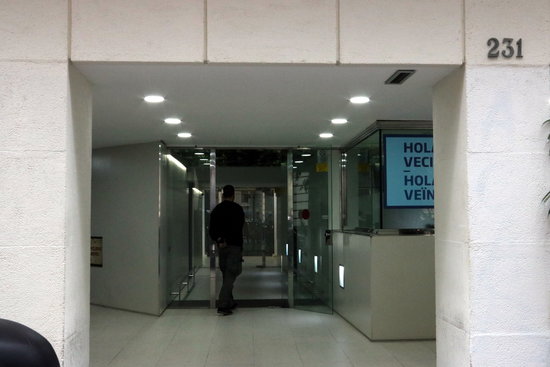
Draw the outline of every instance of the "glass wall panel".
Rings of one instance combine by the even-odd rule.
[[[180,288],[177,299],[202,305],[206,305],[210,297],[209,290],[209,278],[208,259],[206,253],[207,247],[210,242],[204,235],[204,229],[208,219],[208,202],[210,182],[210,164],[209,160],[210,150],[198,148],[171,148],[171,154],[187,168],[187,178],[181,185],[186,191],[189,208],[186,214],[190,217],[188,223],[181,222],[179,226],[184,230],[191,245],[186,256],[188,272],[188,279],[184,282],[185,286]]]
[[[344,190],[343,228],[347,230],[370,231],[381,229],[434,229],[433,196],[433,150],[431,129],[387,129],[381,128],[375,130],[356,145],[342,153],[343,186]],[[407,202],[402,204],[388,201],[388,197],[393,198],[394,191],[404,196]]]
[[[273,197],[275,189],[236,189],[236,198],[245,211],[246,224],[244,229],[245,241],[245,245],[243,249],[243,256],[262,256],[264,255],[271,256],[275,253],[274,246],[274,212]]]
[[[343,154],[342,163],[343,172],[345,172],[345,178],[347,215],[344,228],[349,229],[364,229],[381,228],[381,180],[380,169],[381,165],[380,142],[380,132],[377,131],[350,150]]]
[[[282,259],[278,250],[284,242],[285,237],[275,236],[282,231],[279,227],[285,223],[286,213],[276,211],[275,199],[277,192],[286,192],[287,176],[286,151],[278,150],[252,149],[216,149],[216,183],[218,191],[218,201],[222,200],[221,193],[223,186],[230,184],[235,187],[235,202],[239,203],[243,208],[245,216],[245,225],[243,229],[243,270],[236,283],[233,294],[237,302],[241,305],[267,305],[274,306],[287,304],[287,274],[282,271],[281,265]]]
[[[292,203],[293,207],[294,255],[294,285],[293,294],[295,307],[307,310],[326,313],[331,313],[333,300],[332,285],[332,246],[326,241],[325,234],[329,228],[329,206],[331,189],[330,160],[331,152],[327,150],[310,150],[302,152],[298,151],[293,152],[294,160],[292,180],[293,190]]]

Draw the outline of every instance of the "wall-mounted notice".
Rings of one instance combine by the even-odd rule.
[[[409,208],[413,207],[420,208],[433,208],[434,200],[433,155],[433,140],[432,136],[417,135],[386,135],[384,138],[385,156],[385,169],[386,185],[385,206],[390,208],[393,207]]]
[[[102,242],[103,238],[101,237],[91,237],[91,266],[103,267],[102,248]]]

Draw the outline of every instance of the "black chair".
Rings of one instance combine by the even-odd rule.
[[[41,335],[35,331],[21,324],[8,320],[0,319],[0,367],[60,367],[59,361],[51,344]]]

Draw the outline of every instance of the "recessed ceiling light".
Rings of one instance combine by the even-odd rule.
[[[189,138],[193,135],[191,133],[187,132],[183,132],[176,134],[179,136],[177,137],[184,138]]]
[[[304,162],[301,160],[296,160],[294,163],[299,164]]]
[[[193,154],[200,156],[204,155],[206,153],[202,152],[196,152]]]
[[[370,98],[366,96],[357,96],[350,98],[350,100],[349,101],[354,104],[364,104],[370,102]]]
[[[182,122],[181,119],[177,118],[167,118],[163,121],[167,124],[172,124],[170,125],[180,124]]]
[[[303,157],[309,157],[313,154],[309,153],[304,153],[300,155]]]
[[[159,103],[164,101],[165,100],[163,96],[157,95],[149,95],[145,97],[144,96],[144,100],[149,103]]]
[[[327,139],[325,138],[332,138],[333,136],[333,134],[331,133],[323,133],[319,134],[319,137]]]
[[[200,158],[200,161],[209,161],[209,159],[207,158]]]
[[[330,121],[334,124],[344,124],[348,122],[348,120],[344,118],[335,118]]]

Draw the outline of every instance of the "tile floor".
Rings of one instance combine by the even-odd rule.
[[[266,367],[435,367],[435,341],[391,342],[371,342],[337,315],[320,314],[293,309],[275,308],[238,308],[233,315],[224,317],[208,309],[168,309],[161,317],[157,317],[93,306],[91,310],[91,367],[111,366],[116,367],[247,367],[251,366]]]
[[[254,266],[244,266],[242,274],[237,279],[234,291],[234,295],[236,299],[260,299],[262,300],[287,298],[287,289],[285,283],[287,275],[282,273],[280,267],[275,267],[257,268]],[[195,284],[190,293],[182,296],[183,300],[209,300],[210,272],[208,268],[200,268],[195,275]],[[218,268],[216,277],[217,285],[217,295],[221,286],[222,278],[221,273]]]

